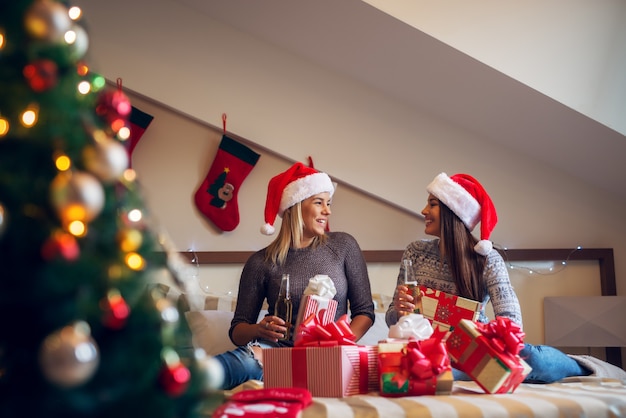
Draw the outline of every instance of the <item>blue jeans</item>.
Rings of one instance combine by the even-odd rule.
[[[279,346],[278,344],[264,340],[256,340],[244,346],[240,346],[230,351],[214,356],[222,365],[224,372],[224,379],[221,389],[225,390],[229,390],[251,379],[258,380],[263,380],[263,370],[262,366],[254,356],[252,349],[254,346],[262,348],[273,348]]]
[[[519,353],[520,357],[526,361],[532,369],[529,375],[525,378],[524,382],[529,383],[550,383],[572,376],[586,376],[592,373],[591,371],[581,365],[573,359],[554,347],[543,345],[537,345],[525,344],[524,348]],[[453,369],[454,380],[471,380],[466,374],[458,370]]]

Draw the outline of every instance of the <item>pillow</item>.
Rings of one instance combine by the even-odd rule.
[[[210,310],[204,310],[200,311],[189,311],[185,313],[186,320],[192,333],[192,343],[195,348],[203,348],[207,355],[214,356],[236,348],[228,336],[228,332],[234,313],[230,311]]]
[[[203,310],[199,311],[189,311],[184,314],[192,334],[192,343],[194,348],[202,348],[211,357],[236,348],[230,339],[228,333],[234,313],[230,311],[214,310]],[[267,310],[262,310],[259,315],[257,322],[267,314]]]
[[[391,296],[384,295],[380,293],[373,293],[372,295],[372,299],[374,303],[375,312],[386,312],[387,309],[392,300]]]

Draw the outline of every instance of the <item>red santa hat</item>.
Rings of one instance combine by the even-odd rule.
[[[277,175],[270,180],[268,187],[265,210],[265,224],[261,227],[261,232],[266,235],[271,235],[276,231],[273,225],[277,215],[281,217],[286,209],[310,197],[323,192],[328,192],[332,195],[335,189],[331,180],[327,174],[298,162],[284,172]]]
[[[456,214],[471,232],[480,221],[480,240],[475,247],[475,252],[486,256],[493,247],[489,237],[497,222],[497,216],[495,208],[491,199],[481,184],[472,176],[465,174],[456,174],[449,177],[444,173],[440,173],[427,187],[427,191],[441,201]]]

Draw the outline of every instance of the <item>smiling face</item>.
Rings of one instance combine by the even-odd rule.
[[[439,200],[431,194],[429,194],[426,206],[424,208],[421,213],[425,218],[425,233],[429,235],[440,237],[441,235],[440,209]]]
[[[305,246],[309,245],[315,236],[324,235],[326,230],[328,218],[331,214],[331,195],[327,192],[323,192],[310,197],[301,202],[301,207],[302,217],[304,225],[301,245]]]

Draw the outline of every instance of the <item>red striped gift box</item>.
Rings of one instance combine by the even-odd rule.
[[[263,350],[264,378],[264,388],[296,387],[307,388],[315,397],[342,397],[359,394],[364,394],[378,390],[377,346],[343,346],[320,347],[271,348]]]
[[[325,325],[330,322],[334,322],[337,308],[337,301],[333,299],[330,299],[316,295],[304,295],[302,298],[296,322],[295,330],[298,330],[298,325],[304,321],[312,315],[318,315],[320,312],[319,318],[321,322],[321,325]]]

